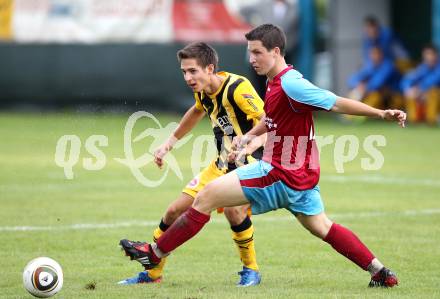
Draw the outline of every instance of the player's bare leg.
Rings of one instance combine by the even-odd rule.
[[[156,267],[160,262],[162,257],[166,256],[176,248],[184,243],[197,234],[210,219],[210,213],[215,209],[221,207],[227,207],[244,205],[249,203],[243,193],[237,174],[235,172],[231,172],[218,178],[206,185],[204,189],[198,193],[192,207],[190,208],[177,219],[159,239],[156,243],[151,244],[146,243],[138,244],[131,243],[127,240],[121,240],[120,244],[131,258],[140,262],[147,270]],[[132,250],[135,246],[137,250]]]
[[[208,184],[196,197],[192,207],[194,209],[201,213],[208,215],[217,208],[222,207],[230,207],[241,206],[249,203],[242,190],[239,179],[236,173],[233,171],[218,178]]]
[[[239,225],[245,220],[248,215],[247,213],[249,206],[250,205],[242,205],[244,206],[232,207],[226,207],[223,212],[226,218],[231,226],[235,226]]]
[[[364,270],[369,271],[372,277],[369,286],[372,287],[392,287],[398,284],[398,280],[395,274],[385,267],[358,238],[352,231],[338,224],[334,223],[327,217],[325,213],[319,213],[321,214],[310,216],[302,214],[297,214],[297,218],[302,225],[314,235],[328,243],[338,252],[356,264]]]
[[[169,226],[184,212],[192,205],[194,201],[194,197],[188,194],[182,192],[178,198],[169,205],[162,219],[165,224]]]
[[[311,233],[317,237],[321,239],[324,239],[327,235],[333,223],[326,215],[325,213],[321,213],[317,215],[310,216],[299,213],[296,216],[299,222]]]
[[[225,210],[225,214],[231,224],[231,228],[233,231],[234,240],[239,248],[240,256],[244,264],[243,271],[239,272],[241,279],[238,286],[249,286],[259,284],[261,279],[256,262],[256,258],[253,240],[253,229],[251,221],[247,215],[248,203],[242,192],[238,178],[235,173],[225,175],[212,182],[203,188],[197,195],[192,208],[188,210],[185,214],[195,214],[209,219],[209,213],[219,207],[226,206]],[[122,240],[121,245],[132,258],[138,260],[149,272],[154,273],[160,276],[163,265],[165,259],[162,259],[159,264],[152,262],[146,257],[150,248],[144,248],[147,253],[140,256],[138,251],[130,253],[130,247],[137,246],[144,246],[145,243],[134,244],[127,240]],[[172,204],[171,204],[164,217],[164,222],[174,220],[174,216],[186,208],[186,204],[193,200],[188,196],[182,196]],[[239,207],[228,207],[235,204],[247,205]],[[198,206],[201,211],[210,211],[204,214],[194,208]],[[229,197],[233,197],[233,201],[228,200]],[[155,231],[155,237],[157,239],[156,234],[159,231]],[[159,255],[161,251],[157,248]],[[217,194],[223,196],[213,196]],[[163,234],[162,230],[158,233]],[[171,225],[170,229],[175,227]],[[220,190],[228,190],[226,192]]]
[[[192,206],[174,222],[172,226],[161,236],[154,248],[159,258],[166,255],[198,233],[209,220],[211,212],[217,208],[222,207],[227,207],[240,206],[249,203],[243,193],[238,177],[235,172],[231,172],[216,179],[205,186],[197,195]]]

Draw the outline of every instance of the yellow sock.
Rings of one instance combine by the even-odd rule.
[[[254,228],[251,223],[251,226],[243,231],[237,232],[232,230],[233,239],[239,251],[240,258],[244,266],[253,270],[258,271],[258,266],[256,260],[256,255],[253,237]]]
[[[149,270],[148,271],[148,276],[152,279],[154,280],[162,276],[163,269],[165,265],[166,261],[166,257],[162,257],[161,261],[158,266],[153,269]],[[157,240],[163,233],[162,229],[159,227],[158,227],[154,230],[153,235],[153,241],[156,242]]]

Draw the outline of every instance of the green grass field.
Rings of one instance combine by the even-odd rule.
[[[370,276],[333,251],[331,247],[307,233],[286,210],[253,217],[258,260],[263,277],[261,286],[245,289],[235,288],[240,264],[227,223],[222,215],[213,215],[214,220],[195,238],[174,252],[170,257],[162,284],[121,287],[115,283],[140,271],[140,266],[123,256],[117,245],[120,238],[151,239],[152,231],[167,206],[192,177],[190,161],[193,141],[196,136],[210,133],[209,123],[205,122],[196,128],[192,141],[173,151],[183,175],[182,181],[171,171],[163,184],[154,188],[143,187],[126,167],[113,159],[124,157],[123,145],[124,127],[129,115],[57,113],[51,114],[2,112],[0,116],[0,279],[0,298],[30,298],[22,285],[22,270],[28,261],[39,256],[51,256],[62,265],[65,274],[63,290],[54,298],[309,298],[440,298],[440,268],[440,130],[418,125],[400,129],[395,124],[372,121],[360,124],[347,125],[328,118],[316,121],[317,135],[356,135],[361,142],[366,136],[380,134],[386,136],[387,146],[380,149],[386,162],[379,171],[366,171],[361,168],[361,159],[368,156],[362,147],[356,159],[344,165],[345,173],[336,173],[333,155],[334,144],[323,148],[321,155],[321,190],[328,214],[336,221],[353,229],[381,260],[399,274],[400,286],[392,289],[367,289]],[[62,169],[55,164],[54,158],[57,141],[64,134],[76,134],[82,143],[79,162],[73,168],[74,180],[67,180]],[[83,146],[90,135],[108,135],[109,146],[102,149],[107,159],[105,167],[98,171],[87,170],[82,166],[83,158],[91,157]],[[147,138],[134,145],[135,154],[139,156],[148,149],[151,139]],[[142,171],[148,178],[158,178],[163,174],[150,163]],[[176,115],[159,117],[162,124],[179,120]],[[139,132],[149,124],[145,121],[138,123],[135,130]],[[90,290],[85,287],[92,282],[97,288]]]

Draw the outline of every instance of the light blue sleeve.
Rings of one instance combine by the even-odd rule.
[[[307,80],[303,78],[302,74],[295,70],[290,70],[284,74],[281,78],[281,84],[282,88],[287,95],[292,99],[298,102],[323,109],[330,110],[334,105],[336,101],[337,97],[334,93],[317,87]]]

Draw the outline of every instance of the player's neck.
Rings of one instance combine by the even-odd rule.
[[[204,90],[205,93],[209,95],[212,95],[216,93],[222,84],[224,80],[224,78],[215,74],[213,74],[211,78],[211,82],[209,85],[208,84]]]
[[[288,66],[285,61],[284,58],[281,58],[280,60],[276,62],[274,66],[267,74],[267,78],[271,81],[273,80],[273,78],[286,68],[288,67]]]

